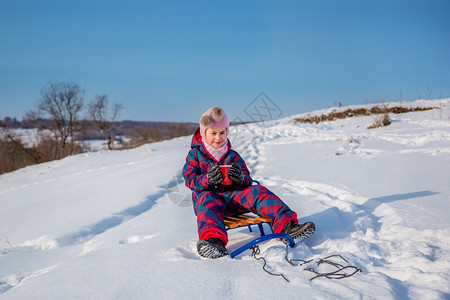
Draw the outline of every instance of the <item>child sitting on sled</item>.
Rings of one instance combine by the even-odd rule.
[[[186,186],[193,191],[193,206],[197,219],[199,239],[197,246],[198,253],[203,257],[210,258],[217,258],[228,255],[226,247],[228,239],[224,223],[224,216],[235,215],[250,212],[272,219],[272,228],[275,233],[284,232],[294,239],[305,239],[314,233],[315,227],[312,222],[307,222],[301,225],[298,224],[297,214],[293,211],[278,197],[264,186],[260,185],[252,185],[252,179],[249,171],[242,157],[235,151],[231,149],[231,143],[227,138],[229,131],[229,123],[228,118],[222,109],[218,107],[212,107],[201,116],[199,128],[195,131],[183,171]],[[224,178],[220,169],[220,165],[229,165],[228,176],[232,181],[230,185],[224,184]]]

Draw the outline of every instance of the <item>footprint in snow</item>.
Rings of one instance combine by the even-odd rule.
[[[119,244],[130,244],[140,242],[149,239],[153,238],[153,236],[151,235],[136,235],[124,239],[120,241],[119,240]]]
[[[201,258],[198,254],[196,248],[196,242],[189,242],[184,246],[180,246],[173,248],[166,252],[164,254],[165,259],[169,261],[176,261],[188,259],[200,260]]]

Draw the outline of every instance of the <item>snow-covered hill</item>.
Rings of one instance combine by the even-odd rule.
[[[212,299],[258,299],[271,297],[298,299],[356,299],[450,299],[450,144],[449,99],[434,101],[420,101],[408,105],[436,106],[440,109],[391,116],[393,122],[390,126],[368,130],[374,116],[353,118],[316,124],[301,124],[290,122],[293,117],[261,124],[249,124],[232,128],[229,139],[247,162],[253,177],[279,195],[300,217],[300,221],[313,220],[318,229],[314,236],[290,250],[289,258],[318,259],[334,254],[340,254],[363,271],[349,278],[338,280],[319,278],[309,281],[314,274],[304,270],[305,266],[293,267],[284,260],[285,248],[281,242],[273,240],[261,245],[261,255],[267,259],[269,271],[284,274],[291,282],[269,275],[262,270],[262,262],[253,259],[249,250],[233,259],[229,257],[216,260],[201,259],[194,250],[197,241],[196,220],[180,172],[190,145],[190,136],[125,151],[106,151],[73,156],[62,160],[29,167],[0,176],[0,299]],[[247,230],[230,234],[229,250],[234,250],[238,238],[248,237]]]

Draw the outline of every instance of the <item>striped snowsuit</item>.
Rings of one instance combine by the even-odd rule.
[[[208,239],[213,237],[220,238],[226,246],[228,239],[223,220],[224,216],[241,214],[247,212],[251,212],[273,219],[272,227],[276,233],[281,232],[285,224],[290,221],[298,222],[296,213],[289,208],[282,200],[264,186],[260,185],[252,185],[252,179],[248,169],[244,161],[236,151],[232,150],[230,142],[228,140],[229,150],[220,161],[216,161],[209,153],[203,144],[199,129],[197,129],[193,137],[190,150],[187,156],[183,170],[183,174],[187,188],[197,192],[192,194],[194,212],[197,216],[197,220],[199,239]],[[221,165],[228,165],[236,162],[241,166],[244,176],[244,180],[242,184],[238,185],[233,183],[231,186],[223,186],[215,187],[210,185],[207,178],[207,172],[209,168],[219,163]]]

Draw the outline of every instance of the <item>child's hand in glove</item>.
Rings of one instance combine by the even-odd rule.
[[[237,163],[233,163],[229,169],[228,174],[229,178],[235,183],[238,184],[242,184],[242,183],[244,180],[244,176],[242,172],[241,166]]]
[[[216,186],[222,183],[224,179],[219,166],[217,163],[216,165],[210,168],[207,173],[207,178],[210,184],[214,186]]]

